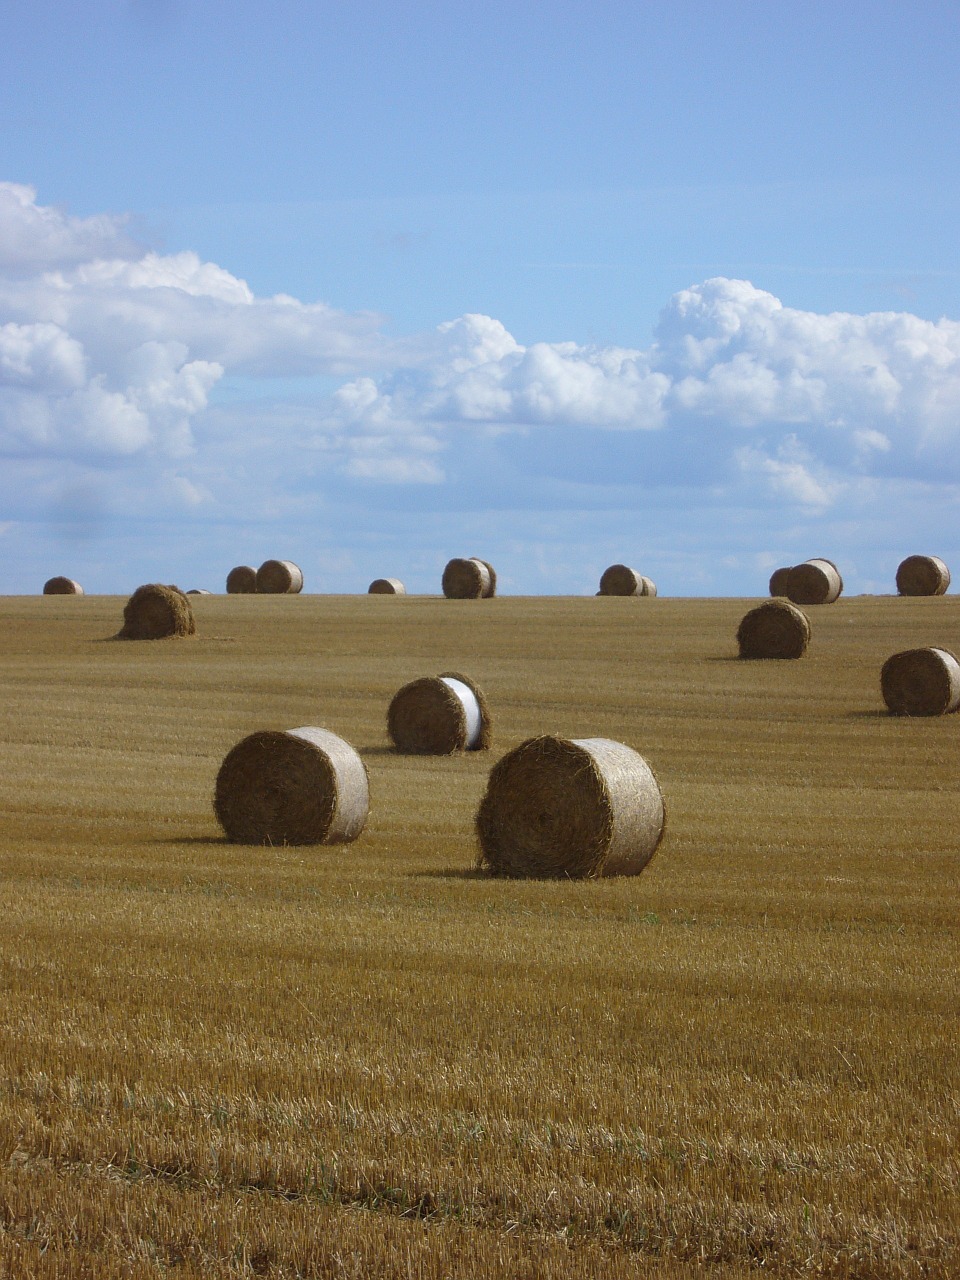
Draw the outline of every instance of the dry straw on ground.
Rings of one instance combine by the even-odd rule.
[[[296,594],[301,592],[303,587],[303,573],[293,561],[277,560],[267,560],[258,569],[256,575],[256,588],[259,593],[270,594]]]
[[[771,576],[769,582],[769,593],[771,597],[785,597],[787,594],[787,589],[792,568],[791,566],[777,568]]]
[[[403,582],[395,578],[379,578],[370,583],[367,594],[388,595],[406,595],[406,590]]]
[[[295,845],[347,843],[357,838],[365,826],[369,809],[369,792],[366,768],[352,745],[326,729],[309,726],[286,731],[257,731],[238,743],[226,756],[216,777],[214,811],[229,840],[245,844]]]
[[[739,656],[745,659],[795,659],[803,656],[810,640],[811,630],[808,618],[799,608],[787,600],[778,598],[763,603],[747,613],[740,622],[737,633]]]
[[[890,712],[897,715],[920,716],[932,716],[956,712],[960,706],[960,663],[951,651],[934,647],[925,647],[900,652],[887,659],[881,670],[881,693]]]
[[[632,747],[604,738],[570,740],[548,735],[527,740],[493,767],[476,819],[481,865],[499,876],[548,878],[580,878],[638,874],[645,868],[661,841],[665,820],[663,797],[658,783],[647,763]]]
[[[442,589],[445,597],[456,599],[469,599],[490,598],[496,594],[496,574],[491,564],[476,557],[451,559],[445,566],[442,577]]]
[[[896,582],[898,593],[903,596],[937,596],[945,594],[950,585],[951,579],[950,571],[943,560],[935,556],[912,555],[903,560],[897,569]]]
[[[226,581],[226,590],[228,594],[252,594],[257,592],[257,571],[251,566],[241,565],[235,567],[228,573]]]
[[[124,623],[116,639],[151,640],[177,636],[189,636],[195,634],[196,627],[191,605],[185,593],[174,585],[146,584],[137,588],[124,607]]]
[[[62,576],[56,576],[47,580],[44,585],[42,595],[83,595],[84,591],[80,584],[73,580]]]
[[[488,705],[482,692],[474,682],[461,673],[444,673],[439,676],[421,678],[402,687],[391,700],[387,716],[388,735],[398,751],[408,754],[450,754],[466,750],[487,750],[492,743],[492,721]]]

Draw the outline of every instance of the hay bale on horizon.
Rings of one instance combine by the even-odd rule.
[[[212,594],[208,589],[190,589],[185,593],[189,596],[191,595],[198,596],[207,596]]]
[[[792,566],[777,568],[771,576],[769,582],[769,595],[772,597],[786,597],[790,574],[792,573]]]
[[[266,560],[256,572],[256,588],[258,593],[271,594],[296,594],[301,592],[303,587],[303,573],[293,561]]]
[[[945,594],[950,585],[951,579],[950,571],[943,560],[935,556],[912,555],[904,559],[897,568],[896,581],[898,592],[901,596],[937,596]]]
[[[837,566],[831,561],[824,558],[813,558],[791,568],[786,579],[783,593],[792,603],[800,605],[816,605],[833,603],[838,599],[843,589],[843,582]]]
[[[777,598],[765,602],[751,610],[741,619],[736,636],[741,659],[798,659],[805,653],[811,636],[811,628],[807,616],[795,605],[783,598]]]
[[[898,652],[887,659],[881,670],[881,693],[891,714],[911,716],[933,716],[956,712],[960,706],[960,662],[950,650],[934,647],[925,647]]]
[[[370,583],[368,590],[368,594],[388,595],[405,595],[406,591],[403,582],[398,579],[392,578],[379,578]]]
[[[465,674],[448,672],[436,677],[424,677],[408,683],[394,695],[387,712],[387,732],[397,751],[409,754],[451,754],[463,751],[489,749],[492,741],[492,721],[488,705],[482,691]]]
[[[571,740],[549,735],[529,739],[501,759],[492,770],[475,821],[480,850],[479,865],[500,876],[568,879],[640,874],[661,842],[665,824],[665,808],[659,784],[645,759],[625,744],[602,738]]]
[[[647,597],[653,598],[657,596],[657,588],[655,584],[650,578],[641,575],[641,595]]]
[[[608,567],[601,576],[598,594],[602,596],[638,596],[643,594],[643,582],[642,577],[637,571],[630,567],[622,564],[615,564]]]
[[[56,576],[47,580],[43,587],[42,595],[71,595],[84,596],[84,591],[80,584],[73,580],[63,576]]]
[[[228,594],[253,594],[257,592],[257,571],[252,566],[240,565],[231,569],[226,578],[226,590]]]
[[[366,768],[356,750],[342,738],[323,728],[307,726],[285,731],[259,731],[247,736],[226,754],[217,776],[214,794],[214,811],[229,840],[244,844],[295,845],[347,843],[357,838],[364,828],[369,813],[369,788]]]
[[[191,605],[185,593],[174,585],[146,584],[137,588],[128,600],[124,608],[124,623],[116,638],[134,640],[152,640],[178,636],[188,636],[196,634],[196,625]]]
[[[453,599],[472,599],[491,598],[496,592],[496,575],[491,565],[477,557],[451,559],[444,568],[442,579],[442,590],[445,597]]]

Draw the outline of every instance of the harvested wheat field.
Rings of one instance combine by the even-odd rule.
[[[498,598],[479,614],[475,602],[401,596],[388,611],[369,597],[205,597],[202,635],[141,645],[110,644],[122,598],[0,600],[0,960],[0,1275],[22,1277],[537,1277],[950,1277],[960,1273],[960,911],[960,717],[889,716],[878,688],[881,664],[898,650],[960,644],[958,598],[842,598],[816,617],[816,642],[802,662],[740,662],[734,637],[748,602]],[[661,845],[641,876],[579,881],[490,879],[475,872],[474,818],[494,761],[538,733],[623,742],[644,755],[662,786],[669,818]],[[370,820],[352,845],[253,848],[226,842],[212,810],[213,787],[223,756],[249,733],[321,725],[357,747],[370,777]],[[390,749],[384,715],[395,690],[425,671],[468,670],[497,708],[495,749],[443,757],[404,756]]]

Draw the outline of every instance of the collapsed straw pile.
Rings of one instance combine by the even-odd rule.
[[[174,585],[146,584],[137,588],[124,607],[124,623],[116,638],[132,640],[151,640],[177,636],[195,635],[196,628],[192,607],[184,592]]]
[[[643,870],[660,844],[665,822],[663,797],[656,779],[643,757],[626,745],[603,738],[569,740],[551,735],[529,739],[494,765],[476,819],[481,865],[497,875],[514,877],[577,878],[637,874]]]
[[[487,750],[492,742],[492,721],[487,703],[481,690],[467,677],[459,673],[445,673],[437,677],[424,677],[402,687],[393,698],[388,709],[387,726],[388,735],[397,750],[407,754],[450,754],[466,750]]]
[[[215,782],[214,811],[229,840],[245,844],[297,845],[353,842],[363,829],[370,809],[367,773],[361,758],[350,744],[328,730],[311,726],[285,731],[257,731],[234,746],[224,759]]]

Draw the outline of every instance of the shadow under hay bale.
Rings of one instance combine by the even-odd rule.
[[[256,588],[259,593],[270,594],[299,594],[303,587],[303,573],[293,561],[266,560],[256,572]]]
[[[935,647],[925,647],[900,652],[887,659],[882,668],[880,680],[882,696],[891,714],[909,716],[934,716],[956,712],[960,706],[960,663],[951,651]]]
[[[491,771],[475,822],[480,849],[479,864],[497,876],[546,878],[582,878],[640,874],[658,848],[665,826],[664,802],[658,782],[643,757],[622,743],[600,738],[570,740],[548,735],[527,740],[500,760]]]
[[[405,585],[399,580],[394,578],[380,578],[372,581],[368,589],[368,594],[385,595],[406,595]]]
[[[771,576],[769,582],[769,595],[772,597],[786,597],[790,574],[792,573],[792,566],[777,568]]]
[[[253,594],[257,592],[257,571],[251,566],[241,565],[233,568],[228,574],[226,580],[226,590],[228,594]]]
[[[440,676],[420,678],[402,687],[391,700],[387,716],[387,732],[394,746],[401,753],[443,755],[469,750],[487,750],[492,743],[492,720],[484,694],[469,678],[459,673],[444,673]]]
[[[286,731],[257,731],[241,741],[224,758],[215,783],[214,811],[229,840],[237,843],[259,845],[294,845],[348,843],[356,839],[364,828],[369,813],[369,789],[366,769],[356,750],[344,740],[326,729],[309,726]]]
[[[442,590],[445,597],[453,599],[476,599],[493,597],[496,590],[496,575],[491,565],[475,557],[451,559],[445,566],[442,577]]]
[[[185,593],[174,585],[147,584],[137,588],[124,607],[124,623],[116,638],[130,640],[151,640],[194,635],[197,629],[191,605]]]
[[[42,595],[75,595],[80,596],[84,595],[84,591],[80,584],[73,580],[62,576],[56,576],[47,580],[43,587]]]
[[[937,596],[945,594],[950,585],[951,575],[946,563],[938,557],[932,556],[912,555],[903,560],[897,569],[896,582],[898,593],[902,596]]]
[[[836,565],[824,558],[814,558],[791,568],[786,579],[783,594],[796,605],[816,605],[833,603],[838,599],[843,589],[843,582]]]
[[[778,598],[768,601],[749,611],[740,622],[736,636],[739,648],[739,656],[744,659],[798,659],[805,653],[811,636],[811,626],[803,611],[787,600]]]

